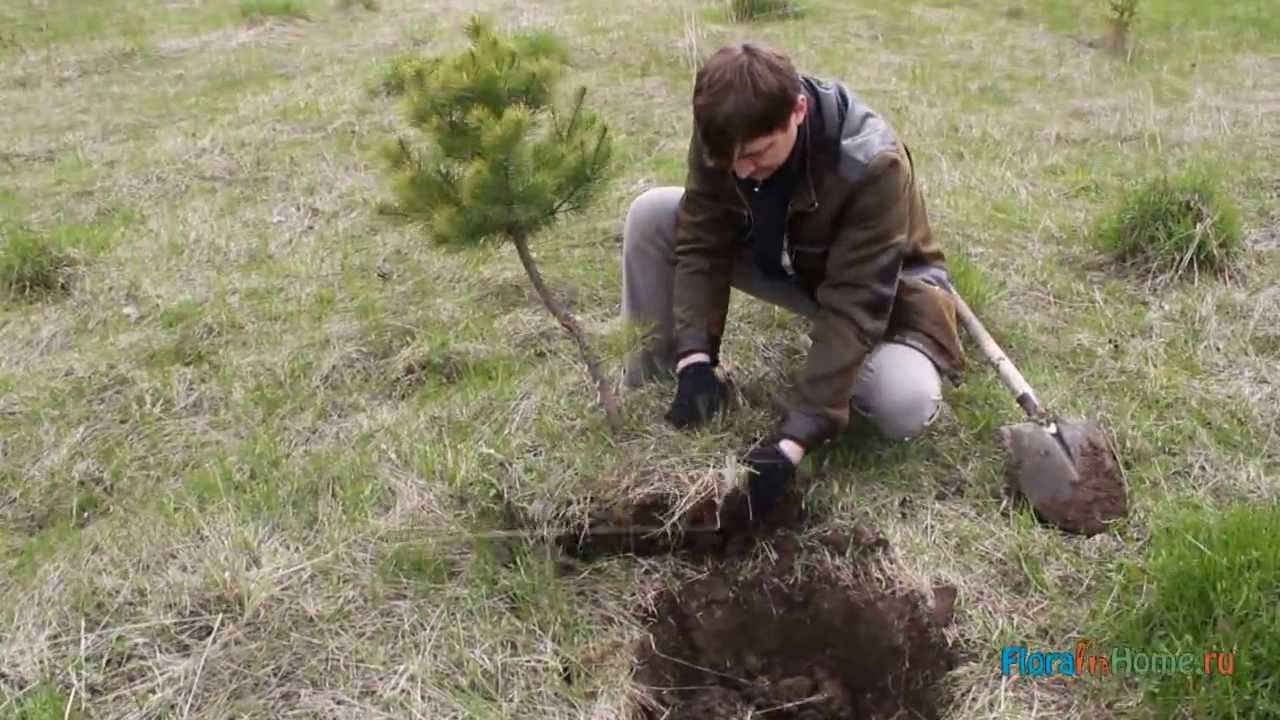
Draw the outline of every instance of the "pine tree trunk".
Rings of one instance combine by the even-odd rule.
[[[617,432],[622,428],[622,420],[611,388],[600,367],[599,360],[588,345],[586,337],[572,313],[559,302],[547,287],[529,251],[526,237],[522,234],[514,234],[511,238],[516,248],[522,263],[537,293],[546,307],[575,340],[592,379],[595,383],[611,430]]]

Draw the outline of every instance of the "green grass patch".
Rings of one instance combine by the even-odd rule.
[[[11,226],[0,226],[0,291],[9,299],[36,299],[67,290],[70,284],[69,271],[75,264],[65,237],[45,235],[24,227]]]
[[[391,585],[400,585],[421,591],[443,586],[456,574],[446,553],[447,548],[442,548],[431,540],[421,540],[394,544],[388,547],[379,564],[378,571],[384,581]]]
[[[15,579],[29,579],[35,577],[42,567],[60,557],[71,553],[82,540],[82,530],[69,520],[61,520],[56,523],[40,530],[25,539],[19,539],[14,543],[16,551],[10,554],[7,564],[6,573]]]
[[[0,50],[11,48],[19,49],[42,48],[84,38],[122,37],[139,37],[151,23],[141,4],[112,0],[95,3],[36,3],[29,0],[19,0],[0,7],[0,35],[4,40]]]
[[[987,275],[972,258],[962,252],[950,252],[947,257],[948,277],[956,293],[960,296],[973,312],[981,320],[981,314],[987,309],[997,293],[997,289]]]
[[[72,283],[72,271],[83,262],[107,249],[123,226],[134,219],[133,214],[126,211],[111,210],[87,223],[66,223],[40,228],[20,223],[0,221],[0,300],[38,301],[69,290]]]
[[[239,7],[241,17],[250,20],[257,20],[274,17],[305,19],[310,19],[311,15],[305,3],[295,0],[241,0]]]
[[[282,527],[301,528],[312,527],[324,517],[339,517],[354,526],[387,500],[385,487],[377,481],[368,444],[356,438],[347,445],[306,451],[291,451],[282,430],[263,428],[218,460],[194,471],[186,480],[186,486],[195,507],[202,510],[226,502],[251,517],[267,520]]]
[[[1129,185],[1097,222],[1093,238],[1099,247],[1123,264],[1152,279],[1175,280],[1204,272],[1222,274],[1229,271],[1243,250],[1240,213],[1236,205],[1223,189],[1220,179],[1209,169],[1194,168],[1178,173],[1166,173]]]
[[[52,684],[46,682],[39,685],[20,699],[12,709],[15,714],[11,716],[15,720],[64,720],[64,718],[81,718],[80,714],[74,706],[68,707],[71,703],[67,695]],[[2,704],[0,710],[8,712]]]
[[[1190,717],[1237,718],[1276,717],[1280,712],[1280,609],[1275,601],[1280,582],[1280,507],[1241,505],[1215,515],[1201,510],[1183,510],[1153,533],[1146,556],[1128,563],[1113,597],[1135,599],[1132,604],[1123,603],[1108,619],[1106,637],[1118,646],[1174,656],[1191,653],[1196,659],[1196,671],[1189,674],[1149,674],[1137,676],[1148,701],[1158,708],[1160,717],[1171,717],[1179,710],[1187,711]],[[1205,652],[1232,653],[1230,674],[1221,673],[1215,657],[1211,673],[1203,673]]]
[[[63,48],[71,49],[82,43],[98,43],[106,41],[132,46],[146,46],[151,39],[173,32],[191,32],[222,25],[235,6],[224,2],[188,3],[138,2],[134,0],[98,0],[91,2],[28,0],[17,0],[0,3],[0,58],[40,49]]]
[[[774,19],[798,17],[803,13],[799,5],[792,0],[722,0],[724,13],[728,20],[732,22],[753,22]]]
[[[234,309],[228,306],[224,294],[218,293],[214,298],[203,302],[190,298],[181,299],[159,311],[156,322],[164,331],[155,344],[146,349],[146,359],[153,368],[165,368],[174,366],[191,367],[216,365],[228,338],[241,336],[246,327]]]
[[[1280,17],[1268,0],[1246,0],[1224,3],[1206,3],[1199,0],[1140,0],[1128,18],[1128,26],[1137,42],[1167,44],[1169,49],[1184,53],[1190,50],[1201,52],[1234,52],[1244,47],[1273,47],[1280,39]],[[1043,21],[1052,28],[1064,32],[1092,31],[1101,33],[1117,15],[1110,0],[1032,0],[1026,17]],[[1224,38],[1230,38],[1233,46],[1229,48],[1217,43]]]

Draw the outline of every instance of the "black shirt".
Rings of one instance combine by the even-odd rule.
[[[784,264],[787,212],[799,175],[800,158],[806,129],[803,122],[798,126],[797,137],[790,154],[781,167],[765,180],[758,182],[750,178],[736,179],[749,204],[752,224],[748,238],[757,264],[766,277],[777,280],[787,280],[790,274]]]

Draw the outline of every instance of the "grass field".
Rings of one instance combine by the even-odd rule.
[[[665,588],[701,573],[699,564],[671,557],[574,562],[551,553],[537,537],[613,496],[650,485],[680,494],[705,490],[774,417],[766,402],[747,406],[705,433],[679,434],[660,420],[673,388],[657,384],[624,397],[625,433],[609,436],[572,344],[537,301],[511,248],[452,252],[375,212],[388,190],[377,149],[404,127],[398,103],[375,90],[393,56],[458,48],[470,12],[489,12],[501,28],[550,27],[571,42],[573,73],[612,130],[619,170],[594,208],[533,240],[540,266],[618,366],[619,230],[630,199],[652,185],[682,182],[693,59],[730,40],[756,37],[790,51],[805,72],[842,79],[890,120],[912,147],[941,244],[963,268],[971,303],[1051,408],[1103,422],[1113,435],[1133,504],[1129,521],[1091,540],[1058,534],[1003,506],[999,491],[1003,458],[991,432],[1020,413],[971,347],[973,368],[927,436],[905,444],[884,443],[861,428],[803,463],[808,538],[870,522],[890,543],[874,574],[886,589],[958,588],[955,623],[945,632],[963,660],[947,678],[949,718],[1278,717],[1280,661],[1239,627],[1276,628],[1274,593],[1280,565],[1256,540],[1274,532],[1280,449],[1280,21],[1269,0],[1142,0],[1127,60],[1101,50],[1107,3],[1091,0],[1015,0],[993,3],[802,0],[799,15],[754,25],[729,24],[723,1],[659,0],[644,10],[620,0],[422,2],[18,0],[0,6],[0,566],[0,718],[226,717],[619,718],[637,704],[632,648],[646,633],[638,614]],[[1095,243],[1094,230],[1122,192],[1156,173],[1192,165],[1213,167],[1240,215],[1245,251],[1230,273],[1159,283],[1117,267]],[[1105,648],[1115,614],[1138,613],[1116,626],[1132,644],[1168,616],[1208,644],[1234,643],[1236,674],[1207,689],[1148,685],[1140,676],[1016,679],[1000,675],[1001,647],[1068,650],[1083,636]],[[724,361],[741,382],[781,383],[803,359],[805,327],[779,309],[735,298]],[[1239,505],[1273,509],[1272,519],[1223,537],[1214,551],[1249,559],[1180,575],[1191,550],[1160,545],[1188,508],[1210,519]],[[1167,578],[1198,592],[1147,598]],[[489,531],[530,528],[522,543]],[[1268,608],[1233,625],[1231,611]]]

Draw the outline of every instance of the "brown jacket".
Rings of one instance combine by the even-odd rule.
[[[800,174],[788,211],[786,253],[798,278],[813,296],[819,309],[810,332],[812,345],[798,385],[798,399],[787,413],[777,433],[810,448],[827,441],[849,422],[849,401],[857,372],[870,349],[885,339],[907,343],[927,353],[945,377],[955,380],[965,367],[950,293],[924,279],[941,276],[945,285],[945,257],[933,238],[909,151],[882,118],[861,103],[841,83],[802,77],[810,108],[797,140],[801,145]],[[677,265],[674,292],[677,358],[694,352],[708,352],[716,364],[728,309],[732,264],[739,248],[750,243],[751,212],[730,171],[709,166],[695,131],[689,150],[685,193],[679,205],[676,240]]]

